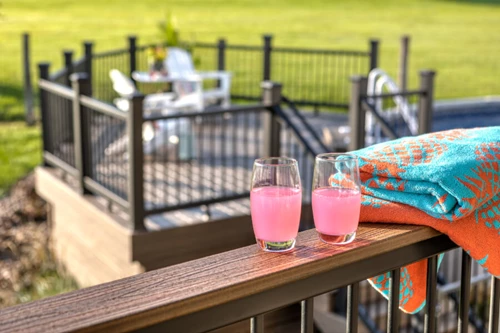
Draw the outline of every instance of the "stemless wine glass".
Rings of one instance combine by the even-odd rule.
[[[250,200],[252,224],[257,243],[264,251],[273,252],[285,252],[294,248],[299,227],[302,201],[302,192],[297,160],[291,158],[281,157],[269,157],[255,160],[252,174]]]
[[[312,190],[312,203],[314,222],[320,239],[325,242],[331,244],[347,244],[354,240],[359,221],[361,201],[359,170],[357,156],[345,153],[329,153],[317,155],[315,161]]]

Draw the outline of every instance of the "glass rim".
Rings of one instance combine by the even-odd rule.
[[[266,157],[262,158],[259,158],[254,161],[255,166],[266,167],[286,167],[298,165],[298,163],[296,159],[287,157]],[[280,162],[276,163],[271,163],[265,161],[276,160],[277,160]]]
[[[321,153],[323,154],[318,154],[315,158],[315,160],[320,161],[328,161],[337,162],[348,161],[353,160],[358,161],[358,156],[351,153]],[[337,157],[341,157],[342,156],[346,157],[341,160],[338,160]],[[329,157],[335,157],[331,159]]]

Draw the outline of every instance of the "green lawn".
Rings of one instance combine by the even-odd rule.
[[[421,68],[433,68],[437,70],[437,98],[500,94],[499,64],[500,46],[500,6],[491,1],[412,0],[360,1],[352,0],[338,1],[310,0],[306,4],[302,1],[235,0],[231,1],[172,0],[163,2],[147,0],[140,1],[116,0],[112,1],[34,0],[2,0],[0,26],[0,121],[22,120],[20,55],[21,33],[28,30],[32,37],[33,71],[36,75],[36,62],[50,60],[53,70],[61,67],[63,49],[74,49],[78,58],[81,54],[83,40],[94,40],[97,51],[125,47],[127,34],[137,34],[141,43],[157,41],[158,32],[156,26],[168,10],[177,17],[182,39],[212,42],[223,36],[231,43],[260,45],[262,33],[272,33],[275,37],[275,45],[329,48],[367,49],[367,41],[371,36],[381,39],[380,65],[395,76],[397,70],[399,37],[406,32],[412,36],[410,67],[410,87],[417,83],[417,70]],[[0,148],[1,168],[0,193],[39,161],[38,144],[34,137],[37,131],[17,125],[0,125]]]
[[[39,164],[41,159],[40,138],[40,131],[38,127],[32,127],[28,128],[21,122],[9,122],[0,124],[0,197],[3,195],[5,190],[16,180],[27,174],[35,165]]]

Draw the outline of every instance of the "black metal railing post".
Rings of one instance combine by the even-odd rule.
[[[225,39],[220,39],[218,40],[217,49],[217,68],[220,72],[225,70],[225,61],[226,53],[225,55],[226,49],[226,43]],[[219,79],[217,83],[218,87],[222,86],[221,85],[221,83]]]
[[[130,100],[130,108],[128,113],[127,126],[128,138],[129,142],[128,149],[129,162],[128,179],[128,189],[129,213],[131,225],[134,230],[145,230],[144,221],[144,186],[143,163],[144,163],[142,130],[143,124],[143,104],[144,96],[136,93]]]
[[[348,116],[350,129],[350,140],[348,150],[351,151],[363,148],[365,143],[365,111],[362,105],[362,96],[366,95],[367,83],[367,78],[362,76],[353,76],[351,79],[351,91]]]
[[[87,73],[75,73],[70,76],[74,93],[73,106],[73,126],[75,161],[75,166],[79,174],[78,178],[79,186],[79,190],[81,194],[87,194],[91,193],[85,186],[84,178],[91,175],[91,165],[89,162],[90,157],[89,146],[89,126],[80,101],[80,95],[88,96],[90,92],[90,82]]]
[[[50,146],[49,137],[49,126],[48,103],[48,97],[46,92],[41,88],[39,92],[40,102],[40,111],[42,130],[42,159],[44,167],[48,165],[43,157],[43,153],[48,150]],[[50,63],[38,63],[39,71],[39,79],[49,80],[49,73]]]
[[[31,126],[35,124],[34,107],[34,98],[32,84],[31,75],[31,71],[30,64],[31,66],[30,53],[30,36],[28,33],[24,33],[22,42],[23,56],[23,73],[24,93],[25,119],[28,126]]]
[[[263,81],[267,81],[271,80],[271,63],[272,41],[272,35],[264,35],[263,38]]]
[[[437,291],[437,263],[438,261],[437,256],[433,256],[428,259],[427,266],[426,301],[426,305],[424,319],[424,333],[437,333],[436,317]]]
[[[356,333],[358,330],[358,318],[359,314],[358,310],[359,306],[359,293],[360,289],[359,286],[359,282],[355,282],[347,287],[347,296],[346,319],[346,333]]]
[[[401,42],[400,55],[399,67],[398,80],[399,86],[401,91],[407,91],[408,73],[408,62],[410,42],[410,35],[404,35],[401,37],[400,44]]]
[[[434,80],[436,72],[431,70],[424,70],[420,72],[420,88],[424,93],[420,95],[419,103],[418,118],[418,134],[422,134],[431,132],[432,128],[433,110],[434,86]]]
[[[277,115],[274,108],[279,107],[282,99],[282,84],[270,81],[265,81],[261,83],[262,93],[262,102],[270,110],[269,114],[264,114],[263,124],[265,136],[263,142],[264,146],[264,150],[268,156],[280,156],[280,138],[281,126],[279,122],[279,115]]]
[[[71,82],[70,77],[73,72],[73,51],[69,50],[65,50],[64,52],[63,50],[63,56],[64,66],[66,70],[65,81],[66,86],[71,87]]]
[[[497,277],[492,276],[491,280],[490,303],[489,316],[488,333],[495,333],[499,332],[499,325],[500,317],[499,319],[500,313],[499,315],[500,309],[500,278],[495,278]]]
[[[89,96],[92,96],[92,77],[93,79],[92,72],[92,60],[93,52],[93,43],[89,41],[85,41],[83,44],[84,48],[85,66],[85,73],[87,73],[89,82]]]
[[[369,68],[370,72],[373,69],[378,67],[379,57],[379,40],[375,39],[371,39],[369,42],[370,46],[370,57]]]
[[[137,37],[135,36],[130,36],[128,37],[129,49],[129,74],[132,80],[134,81],[132,77],[132,73],[137,70],[136,69],[137,61],[136,61],[137,41]]]

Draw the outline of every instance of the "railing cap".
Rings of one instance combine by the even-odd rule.
[[[261,86],[262,89],[269,89],[277,87],[282,87],[282,84],[278,82],[267,80],[266,81],[262,81],[260,86]]]
[[[437,72],[435,70],[427,69],[422,69],[424,70],[420,70],[419,73],[422,76],[435,76]]]
[[[360,82],[364,80],[365,80],[369,79],[365,76],[361,75],[353,75],[350,77],[350,81],[354,83]]]
[[[77,72],[79,73],[75,73],[71,74],[69,78],[71,82],[73,82],[87,80],[89,79],[89,75],[87,73],[83,72]]]

